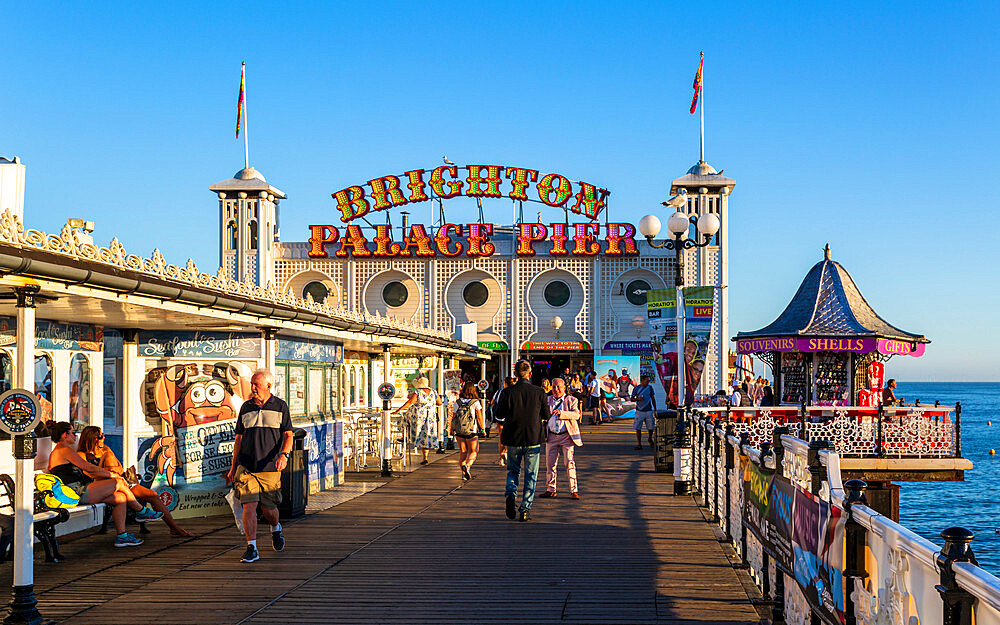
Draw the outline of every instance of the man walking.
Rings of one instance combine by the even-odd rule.
[[[515,364],[516,383],[502,391],[497,400],[497,414],[503,421],[503,429],[500,436],[500,442],[507,447],[507,474],[505,491],[506,517],[513,520],[516,516],[522,522],[530,521],[530,510],[534,496],[541,445],[544,440],[544,425],[550,416],[549,404],[543,390],[529,382],[533,370],[529,362],[521,360]],[[516,493],[521,472],[522,460],[524,465],[524,480],[520,509],[516,505]]]
[[[582,446],[582,440],[578,426],[581,416],[577,399],[567,394],[564,379],[556,378],[553,382],[553,394],[547,398],[550,411],[550,417],[547,423],[547,440],[546,444],[547,458],[547,490],[539,496],[544,497],[556,497],[557,485],[557,465],[561,452],[565,463],[572,500],[579,500],[576,468],[574,456],[575,446]]]
[[[640,385],[635,387],[632,392],[631,399],[636,401],[636,416],[634,420],[634,427],[637,439],[635,450],[642,450],[642,427],[645,422],[647,428],[649,445],[654,448],[655,414],[656,410],[654,389],[649,383],[649,375],[641,375],[640,380]]]
[[[240,561],[250,563],[259,559],[256,541],[258,504],[271,527],[272,546],[275,551],[283,551],[285,544],[277,508],[281,500],[281,472],[287,464],[292,445],[292,428],[289,409],[285,401],[271,394],[273,377],[270,371],[259,369],[251,377],[251,399],[241,406],[235,429],[232,466],[226,478],[233,483],[235,492],[242,506],[242,515],[247,547]]]

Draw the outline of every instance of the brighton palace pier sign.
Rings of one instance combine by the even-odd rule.
[[[432,170],[429,175],[422,169],[407,171],[401,176],[385,176],[368,181],[367,187],[353,186],[333,194],[342,222],[349,222],[366,215],[373,210],[386,210],[410,203],[461,196],[483,198],[500,198],[505,195],[515,201],[537,201],[552,207],[562,207],[593,221],[580,223],[520,223],[515,226],[517,256],[535,256],[534,243],[547,240],[552,244],[548,254],[555,256],[638,255],[634,226],[626,223],[607,223],[603,227],[605,245],[603,249],[598,239],[602,232],[601,223],[594,221],[605,207],[609,192],[586,182],[574,182],[559,173],[540,174],[538,170],[497,165],[466,165],[467,177],[460,176],[457,165],[445,165]],[[370,241],[357,224],[350,224],[339,228],[333,225],[310,225],[309,256],[313,258],[329,258],[326,245],[332,246],[336,257],[374,258],[455,256],[488,257],[495,253],[495,245],[491,241],[495,225],[488,223],[444,224],[431,233],[421,224],[409,225],[400,243],[393,240],[391,225],[374,225],[375,235]],[[529,196],[529,188],[533,185],[537,200]],[[500,190],[509,181],[506,194]]]

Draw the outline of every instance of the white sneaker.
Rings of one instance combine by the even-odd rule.
[[[507,462],[507,454],[505,453],[500,456],[500,458],[498,461],[498,465],[501,466],[506,466]]]

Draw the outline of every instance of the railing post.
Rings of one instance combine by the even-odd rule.
[[[776,563],[775,568],[775,581],[773,591],[772,616],[771,625],[784,625],[785,621],[784,606],[784,574]],[[783,463],[785,452],[781,436],[789,433],[789,427],[782,426],[774,429],[772,434],[775,475],[784,476]]]
[[[962,454],[961,449],[961,403],[956,401],[955,412],[956,410],[955,425],[955,453],[957,457],[961,457]]]
[[[945,542],[937,558],[937,563],[940,574],[940,584],[935,587],[941,596],[943,604],[943,625],[973,625],[973,609],[976,599],[973,595],[959,586],[952,565],[956,562],[967,562],[978,565],[970,544],[975,535],[970,531],[960,527],[950,527],[940,533]]]
[[[876,446],[877,444],[876,455],[881,458],[886,456],[884,447],[883,434],[884,405],[880,403],[878,407],[877,418],[877,435]]]
[[[826,440],[809,441],[808,457],[807,455],[808,466],[811,478],[810,491],[813,495],[819,495],[822,488],[822,484],[824,480],[824,469],[819,455],[819,451],[832,448],[831,442]]]
[[[723,441],[726,456],[725,461],[725,532],[727,540],[732,544],[734,541],[731,531],[731,527],[732,509],[731,511],[732,497],[731,489],[732,481],[732,475],[735,470],[735,464],[734,451],[728,437],[735,435],[735,429],[731,422],[726,425]]]
[[[742,562],[745,568],[749,568],[747,537],[747,531],[745,523],[742,521],[743,515],[742,508],[739,512],[741,516],[740,531],[740,546]],[[740,441],[739,446],[741,456],[746,456],[746,448],[749,443],[749,433],[743,431],[739,438]],[[748,505],[745,500],[743,505]]]
[[[807,426],[808,420],[808,409],[807,404],[804,400],[799,407],[800,432],[799,437],[803,440],[807,442],[809,441]]]
[[[719,494],[719,484],[718,463],[721,452],[719,445],[718,425],[713,429],[710,443],[712,454],[712,499],[710,505],[710,509],[713,514],[712,521],[718,523],[720,519],[718,502]]]
[[[703,458],[702,469],[699,485],[702,500],[701,507],[709,508],[708,489],[709,437],[708,429],[709,421],[706,417],[703,435],[700,441],[700,452]]]
[[[691,480],[692,462],[691,436],[689,419],[684,406],[679,406],[675,438],[674,461],[674,485],[673,489],[675,495],[691,495]]]
[[[845,590],[845,611],[846,625],[857,625],[857,618],[855,606],[852,597],[857,586],[869,577],[866,567],[865,553],[866,547],[866,529],[855,520],[852,508],[855,503],[867,505],[865,490],[868,486],[863,480],[851,479],[844,484],[847,495],[845,502],[845,506],[847,510],[847,518],[845,526],[845,564],[844,575],[847,586]]]

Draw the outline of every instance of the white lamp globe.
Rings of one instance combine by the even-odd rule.
[[[641,316],[637,315],[632,318],[632,326],[637,329],[642,328],[645,324],[645,319]]]
[[[554,316],[550,321],[550,327],[554,330],[559,330],[563,324],[563,320],[558,316]]]
[[[713,213],[706,213],[701,215],[697,221],[697,228],[701,235],[705,235],[710,237],[714,235],[719,231],[720,225],[719,217]]]
[[[668,219],[667,226],[668,229],[673,235],[678,236],[686,234],[688,232],[690,225],[689,217],[685,213],[678,211]]]
[[[638,227],[640,234],[647,238],[655,238],[661,229],[661,224],[659,219],[653,215],[645,215],[639,222]]]

